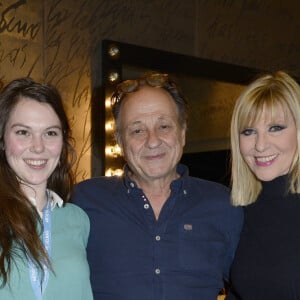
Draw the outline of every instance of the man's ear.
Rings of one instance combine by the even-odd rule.
[[[186,142],[186,125],[184,125],[184,126],[181,130],[182,144],[183,148],[185,146]]]
[[[0,142],[0,150],[5,150],[5,147],[4,142],[2,139]]]
[[[115,139],[118,145],[119,145],[121,149],[121,153],[122,157],[124,155],[122,138],[120,133],[116,133],[115,135]]]

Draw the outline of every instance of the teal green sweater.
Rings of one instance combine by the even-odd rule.
[[[72,204],[67,204],[63,207],[55,206],[52,212],[52,250],[51,261],[55,274],[50,272],[47,286],[43,296],[43,300],[88,300],[93,299],[89,278],[89,269],[86,257],[86,246],[89,233],[89,220],[86,214],[78,207]],[[0,289],[0,300],[34,300],[35,298],[30,280],[28,265],[26,259],[17,258],[12,266],[12,269],[9,281],[10,282]]]

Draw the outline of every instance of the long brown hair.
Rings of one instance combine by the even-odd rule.
[[[51,268],[49,259],[39,236],[42,225],[38,212],[21,190],[16,174],[9,165],[7,161],[4,149],[4,136],[5,128],[11,112],[21,98],[26,97],[51,106],[57,115],[61,123],[63,135],[63,145],[59,163],[47,181],[47,187],[57,193],[64,201],[68,201],[73,183],[71,168],[75,158],[75,153],[72,144],[71,132],[66,114],[64,110],[61,97],[57,90],[51,85],[38,83],[29,78],[21,78],[13,81],[4,88],[0,95],[0,250],[0,270],[1,284],[5,285],[8,281],[12,263],[17,256],[21,257],[30,257],[43,273],[42,264],[45,263]]]

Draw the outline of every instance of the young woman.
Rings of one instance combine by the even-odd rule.
[[[0,299],[62,299],[83,300],[92,299],[91,289],[89,279],[89,269],[86,258],[86,247],[89,231],[89,221],[87,215],[78,207],[72,204],[66,204],[72,187],[71,166],[73,159],[73,149],[70,143],[70,129],[60,96],[56,89],[49,85],[37,83],[27,77],[13,81],[5,87],[0,96],[0,277],[1,282]]]

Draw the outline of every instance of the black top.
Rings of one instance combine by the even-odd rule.
[[[298,194],[287,194],[287,176],[282,176],[268,182],[263,182],[263,189],[256,202],[246,207],[245,208],[245,222],[240,241],[232,268],[232,277],[233,287],[242,300],[272,300],[276,299],[285,300],[300,299],[300,199]],[[228,299],[235,299],[229,295]]]

